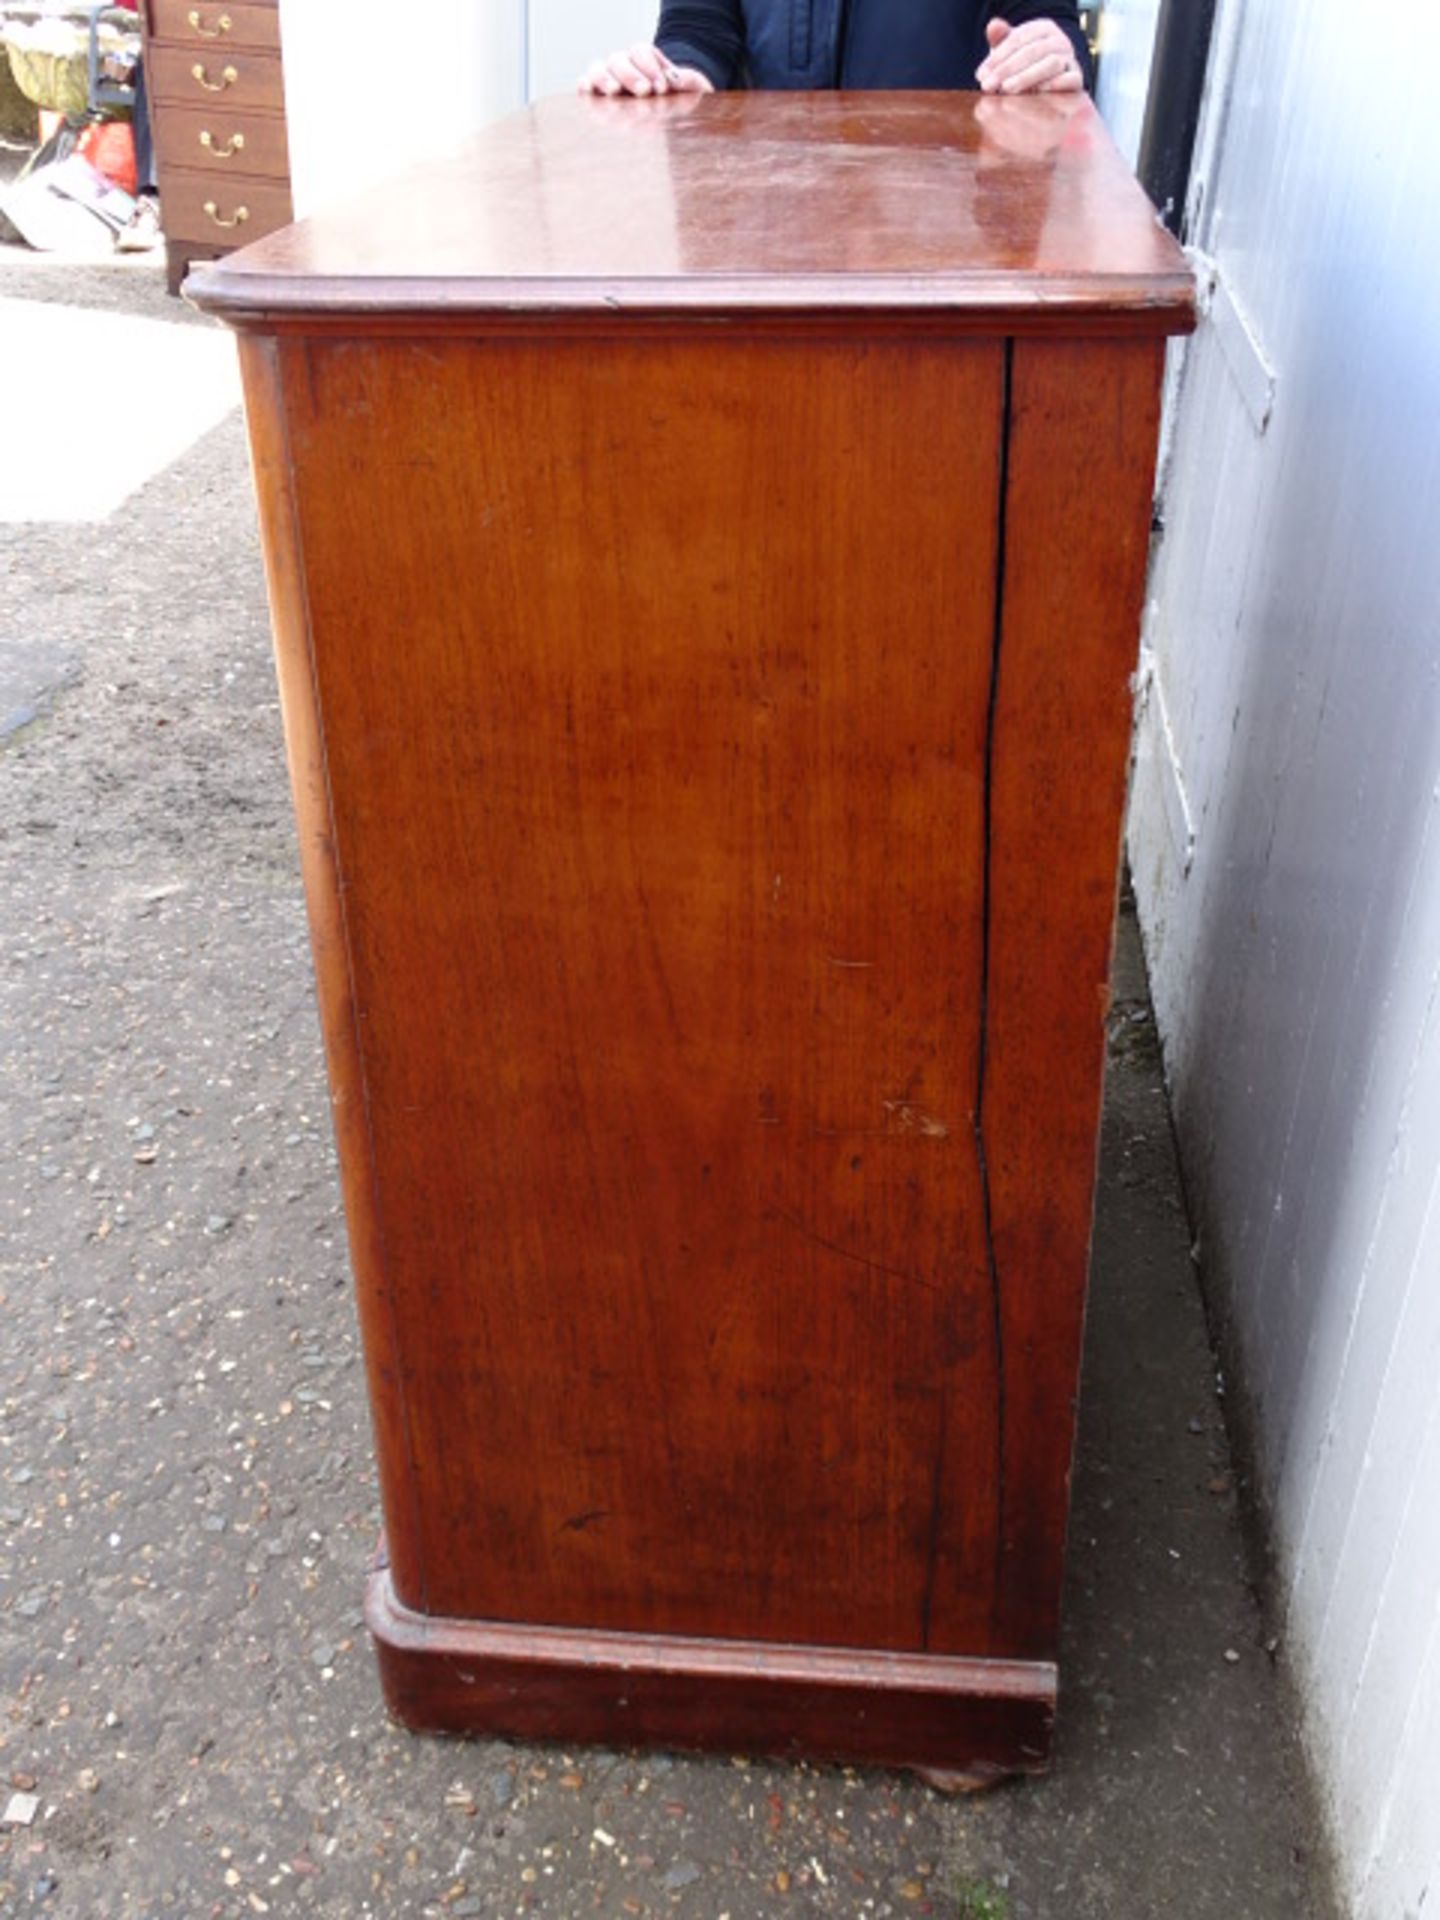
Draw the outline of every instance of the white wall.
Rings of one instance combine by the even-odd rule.
[[[1261,1478],[1285,1584],[1287,1646],[1308,1708],[1307,1737],[1324,1790],[1353,1911],[1369,1920],[1440,1914],[1440,349],[1440,147],[1434,103],[1440,32],[1434,8],[1404,10],[1403,56],[1365,26],[1350,0],[1311,0],[1305,8],[1222,0],[1220,39],[1233,50],[1233,85],[1211,87],[1198,234],[1220,271],[1220,299],[1185,362],[1147,634],[1156,675],[1143,711],[1129,839],[1187,1177],[1197,1214],[1206,1282],[1229,1324],[1257,1425]]]
[[[292,180],[297,219],[326,204],[359,196],[368,185],[418,160],[450,151],[479,126],[522,103],[525,69],[525,0],[413,0],[402,10],[387,0],[347,0],[343,8],[302,0],[281,0],[281,25]]]
[[[658,20],[659,0],[529,0],[529,85],[531,98],[573,89],[582,70],[596,57],[640,40],[651,41]]]
[[[1116,143],[1133,169],[1136,161],[1144,119],[1150,69],[1161,0],[1105,0],[1099,21],[1100,54],[1096,101]]]
[[[321,206],[356,197],[377,180],[461,145],[472,131],[531,99],[572,90],[585,66],[596,56],[654,34],[660,0],[413,0],[402,10],[390,0],[347,0],[342,12],[309,0],[281,0],[287,116],[296,217],[300,219]]]

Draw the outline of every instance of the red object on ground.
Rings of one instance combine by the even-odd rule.
[[[102,122],[86,128],[77,144],[77,150],[110,182],[133,195],[137,188],[137,173],[133,130],[128,122]]]

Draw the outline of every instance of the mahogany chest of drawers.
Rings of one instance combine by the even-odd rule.
[[[389,1545],[370,1582],[369,1613],[393,1710],[418,1727],[815,1754],[988,1775],[1047,1763],[1119,844],[1165,337],[1193,325],[1192,278],[1083,98],[811,94],[549,101],[486,132],[464,155],[198,272],[191,296],[238,328]]]
[[[146,72],[167,253],[167,284],[176,293],[191,261],[210,259],[286,224],[292,219],[278,0],[143,0]]]

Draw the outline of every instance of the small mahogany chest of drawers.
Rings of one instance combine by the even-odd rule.
[[[190,262],[211,258],[287,224],[292,218],[278,0],[142,0],[147,84],[166,242],[168,285],[176,293]]]
[[[488,131],[464,154],[196,273],[191,297],[238,328],[389,1545],[370,1582],[369,1615],[392,1708],[416,1727],[802,1753],[988,1775],[1046,1765],[1055,1693],[1058,1619],[1130,712],[1150,520],[1164,337],[1193,325],[1193,279],[1083,98],[741,93],[644,101],[551,100]]]

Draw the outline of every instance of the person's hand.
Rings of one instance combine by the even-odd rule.
[[[654,46],[640,42],[626,51],[619,51],[593,63],[580,80],[578,89],[581,93],[612,97],[631,95],[644,97],[677,93],[709,93],[714,90],[708,78],[697,69],[677,66]]]
[[[990,52],[977,70],[977,79],[983,93],[1076,92],[1083,90],[1083,76],[1070,40],[1054,20],[1035,20],[1016,27],[998,18],[987,23],[986,33]]]

